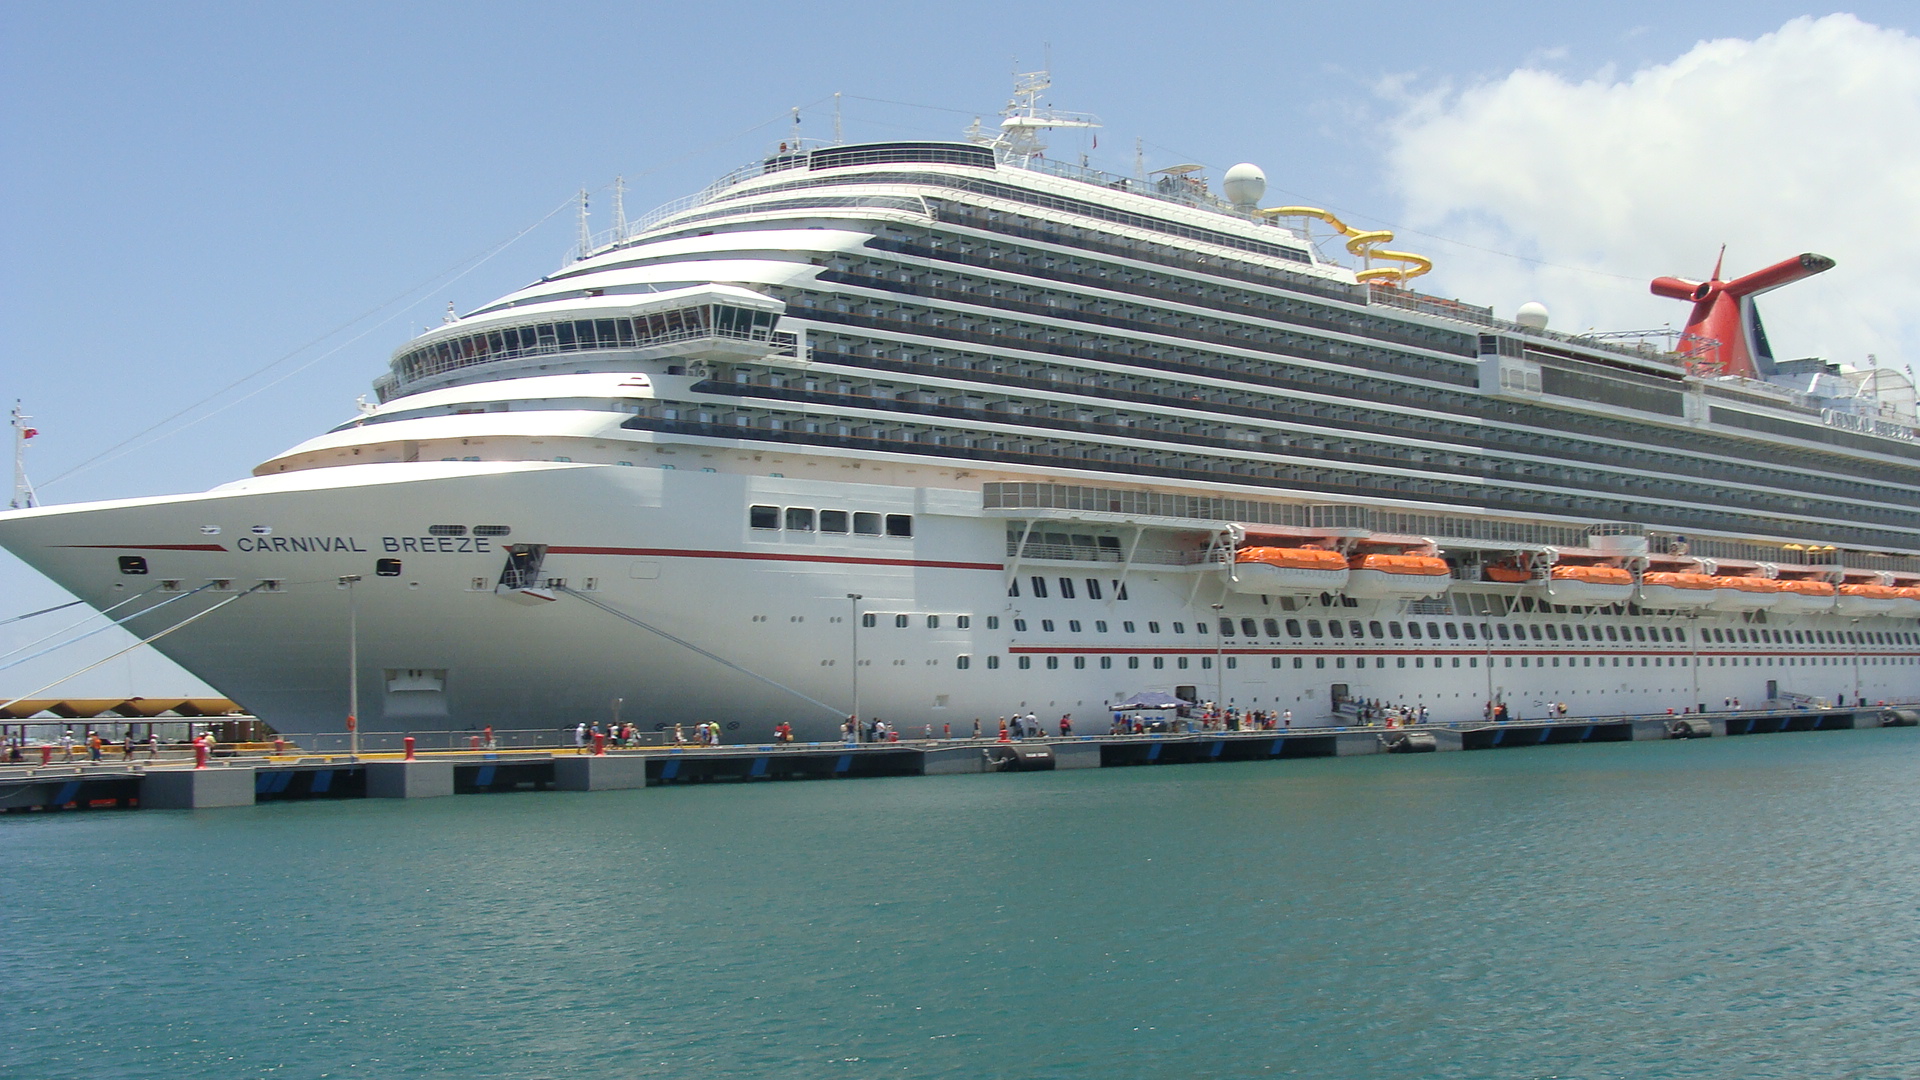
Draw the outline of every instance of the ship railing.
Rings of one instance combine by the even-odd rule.
[[[511,729],[495,728],[490,746],[483,729],[440,730],[360,731],[359,752],[364,755],[405,752],[405,739],[413,737],[415,751],[524,750],[571,750],[576,748],[574,725],[561,728]],[[277,737],[288,745],[288,752],[315,754],[346,754],[353,750],[353,735],[343,732],[283,733]],[[670,744],[671,731],[645,730],[636,733],[632,744],[609,740],[608,747],[662,747]]]

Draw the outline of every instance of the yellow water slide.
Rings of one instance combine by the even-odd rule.
[[[1323,209],[1297,206],[1285,206],[1258,210],[1258,214],[1271,218],[1293,217],[1319,219],[1347,238],[1346,250],[1367,265],[1355,275],[1362,282],[1380,282],[1398,285],[1412,278],[1428,273],[1432,267],[1431,259],[1417,254],[1388,250],[1379,245],[1393,242],[1394,234],[1387,230],[1357,230],[1347,225],[1330,212]],[[1405,263],[1400,267],[1375,267],[1370,264],[1375,260]]]

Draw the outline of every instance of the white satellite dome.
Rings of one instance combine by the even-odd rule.
[[[1257,205],[1265,192],[1267,180],[1263,170],[1251,163],[1239,163],[1228,169],[1223,179],[1222,190],[1230,202],[1237,207],[1251,208]]]
[[[1539,302],[1527,302],[1518,309],[1515,321],[1524,328],[1537,331],[1546,329],[1549,321],[1549,313],[1547,308]]]

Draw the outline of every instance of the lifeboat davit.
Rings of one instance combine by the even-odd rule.
[[[1875,584],[1843,584],[1838,586],[1835,610],[1837,614],[1854,617],[1892,614],[1899,600],[1898,590],[1893,587]]]
[[[1349,597],[1365,599],[1417,599],[1438,597],[1445,594],[1451,581],[1448,565],[1443,559],[1431,556],[1376,554],[1355,555],[1348,561],[1349,578],[1345,593]]]
[[[1556,565],[1551,568],[1547,594],[1557,603],[1581,605],[1605,605],[1625,602],[1633,597],[1634,587],[1632,576],[1626,569],[1608,566],[1574,565]]]
[[[1779,599],[1773,610],[1785,614],[1809,614],[1829,612],[1833,609],[1836,595],[1835,587],[1831,583],[1818,581],[1791,579],[1780,581]]]
[[[1228,587],[1237,592],[1267,595],[1305,595],[1343,590],[1348,584],[1349,572],[1347,559],[1335,551],[1311,548],[1249,547],[1236,551],[1234,568]]]
[[[1780,582],[1774,579],[1739,575],[1716,575],[1711,578],[1714,585],[1710,607],[1716,610],[1735,611],[1748,611],[1768,609],[1776,606],[1781,598]]]
[[[1713,601],[1715,586],[1714,578],[1705,574],[1678,572],[1651,572],[1643,574],[1639,590],[1640,604],[1648,608],[1665,609],[1706,607]]]

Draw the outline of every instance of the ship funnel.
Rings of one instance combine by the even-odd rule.
[[[1831,269],[1836,264],[1831,258],[1811,253],[1805,253],[1730,281],[1721,280],[1719,263],[1705,283],[1662,276],[1651,281],[1651,292],[1658,296],[1689,301],[1694,305],[1684,331],[1680,351],[1689,356],[1697,373],[1764,378],[1774,373],[1772,354],[1754,300],[1757,295]]]

